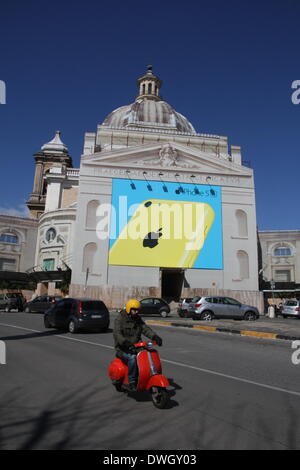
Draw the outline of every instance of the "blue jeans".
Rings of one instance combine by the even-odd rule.
[[[137,363],[136,356],[137,355],[133,354],[122,352],[119,357],[127,364],[128,368],[128,378],[129,382],[135,382],[135,381],[137,377]]]

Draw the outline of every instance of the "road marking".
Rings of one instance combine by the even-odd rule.
[[[160,358],[162,362],[182,367],[200,372],[209,374],[240,382],[256,386],[278,392],[285,393],[296,396],[300,396],[300,392],[293,391],[286,389],[257,382],[242,378],[203,368],[201,368],[187,364],[169,360]],[[100,343],[96,343],[66,336],[60,335],[53,335],[58,338],[66,339],[72,341],[110,349],[114,349],[114,347],[106,345]],[[43,331],[30,329],[22,327],[9,324],[0,323],[0,326],[4,326],[26,331],[38,333],[43,333]]]
[[[183,367],[209,374],[214,375],[233,380],[265,388],[275,391],[282,392],[297,396],[300,396],[300,392],[297,392],[282,388],[261,383],[242,378],[222,373],[189,365],[187,364],[177,362],[164,359],[161,360],[164,362]]]

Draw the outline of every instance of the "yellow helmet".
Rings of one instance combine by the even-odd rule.
[[[131,309],[138,309],[138,311],[141,307],[141,305],[139,301],[135,299],[130,299],[127,303],[125,309],[128,315],[130,313]]]

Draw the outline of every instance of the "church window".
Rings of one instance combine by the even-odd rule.
[[[143,84],[142,87],[142,94],[144,95],[146,91],[145,90],[145,84]]]
[[[9,233],[2,233],[0,236],[0,242],[14,244],[18,244],[19,240],[17,235]]]
[[[237,229],[239,238],[240,237],[248,237],[248,231],[247,214],[242,210],[237,210],[236,213]]]
[[[241,250],[240,249],[237,253],[238,264],[239,270],[239,279],[249,279],[249,259],[248,255],[245,251]]]
[[[274,249],[274,256],[291,256],[291,249],[289,247],[283,246],[285,247],[279,247]]]
[[[16,259],[10,258],[0,258],[0,271],[16,271]]]
[[[274,280],[278,282],[291,282],[291,271],[289,270],[275,270],[275,273]]]
[[[89,229],[96,229],[97,219],[97,210],[99,206],[99,201],[93,200],[89,202],[87,206],[86,221],[86,228]]]
[[[45,235],[45,238],[47,242],[50,242],[54,240],[56,236],[56,230],[53,228],[49,228],[51,229],[48,229]]]
[[[152,85],[151,82],[148,86],[148,94],[152,94]]]
[[[86,273],[88,268],[89,272],[89,273],[93,273],[95,268],[95,259],[97,248],[97,244],[92,242],[85,245],[83,252],[83,256],[82,271]]]
[[[44,259],[43,262],[43,270],[46,271],[54,271],[55,267],[55,261],[52,257],[51,259]]]

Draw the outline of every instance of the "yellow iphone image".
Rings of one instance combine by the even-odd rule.
[[[158,267],[189,268],[193,267],[213,223],[215,215],[213,209],[209,204],[200,202],[169,200],[149,199],[143,201],[137,208],[130,219],[109,251],[109,265],[118,265],[147,266]]]

